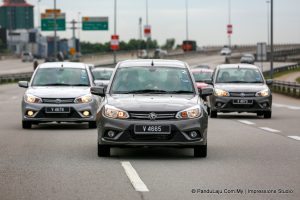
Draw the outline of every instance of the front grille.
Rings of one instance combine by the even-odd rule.
[[[230,95],[232,97],[255,97],[255,94],[257,93],[249,92],[251,93],[247,92],[249,93],[245,92],[247,93],[241,92],[231,92]]]
[[[43,103],[52,104],[70,104],[74,103],[74,100],[76,99],[72,98],[44,98],[42,99]]]
[[[132,119],[149,120],[150,118],[150,113],[154,113],[156,116],[157,117],[153,120],[160,120],[175,119],[175,117],[176,113],[174,112],[130,112],[129,114],[131,119]]]

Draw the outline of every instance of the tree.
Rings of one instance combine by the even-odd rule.
[[[169,39],[168,40],[167,38],[166,43],[161,47],[165,49],[169,49],[170,50],[171,48],[172,50],[175,44],[175,39],[173,38]]]

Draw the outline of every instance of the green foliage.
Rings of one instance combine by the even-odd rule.
[[[175,44],[175,39],[173,38],[169,39],[167,39],[166,42],[162,47],[164,49],[169,49],[167,50],[173,49],[173,48]]]
[[[85,42],[81,42],[81,53],[84,54],[98,53],[111,52],[110,46],[110,42],[107,42],[103,44],[101,43],[95,43]],[[147,43],[146,45],[146,41],[142,40],[130,39],[127,43],[123,41],[120,41],[119,45],[120,47],[119,51],[125,51],[142,49],[146,49]],[[153,40],[149,39],[148,42],[148,48],[150,49],[154,49],[158,47],[158,44],[156,40]]]
[[[300,84],[300,78],[299,76],[296,80],[296,82]]]

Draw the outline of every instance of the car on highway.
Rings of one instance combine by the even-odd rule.
[[[253,64],[254,64],[255,60],[255,56],[252,54],[243,54],[240,60],[240,63]]]
[[[197,89],[194,80],[187,64],[181,61],[169,60],[129,60],[118,63],[114,72],[110,83],[107,89],[97,86],[91,88],[91,93],[100,96],[104,98],[97,115],[99,116],[98,133],[98,157],[109,156],[111,147],[127,147],[156,146],[171,147],[194,148],[194,157],[206,157],[207,153],[207,137],[208,115],[205,107],[201,98],[212,94],[213,90],[211,88],[202,90],[200,94]]]
[[[191,71],[195,80],[197,88],[200,90],[201,90],[208,87],[212,88],[212,85],[207,83],[207,82],[211,83],[211,82],[213,71],[212,69],[198,68],[192,68]],[[210,114],[210,108],[208,102],[208,98],[207,96],[203,98],[204,102],[207,107],[208,114]]]
[[[84,122],[88,123],[89,128],[96,128],[96,112],[99,107],[101,100],[102,99],[97,96],[92,95],[89,87],[94,86],[92,76],[87,65],[82,63],[54,62],[52,63],[45,63],[38,66],[33,75],[30,82],[24,81],[19,81],[19,86],[27,89],[22,100],[22,127],[25,129],[30,129],[33,124],[37,124],[49,122],[74,122],[79,123]]]
[[[154,51],[154,54],[153,58],[158,59],[162,59],[168,55],[168,52],[165,50],[159,48]]]
[[[31,52],[23,52],[21,56],[22,62],[33,62],[34,58]]]
[[[232,52],[230,48],[226,46],[227,47],[223,47],[220,52],[220,55],[225,55],[226,56],[231,55]]]
[[[93,76],[94,82],[96,85],[101,86],[106,86],[110,83],[109,82],[114,70],[114,68],[109,68],[105,67],[107,68],[95,68],[91,70]]]
[[[246,64],[226,64],[217,66],[214,72],[213,77],[214,94],[210,97],[210,103],[211,111],[210,115],[212,119],[218,117],[218,113],[225,113],[234,112],[243,113],[241,112],[255,113],[259,116],[264,116],[264,118],[271,118],[272,114],[272,94],[268,86],[268,85],[272,84],[272,80],[265,80],[260,68],[254,65]]]

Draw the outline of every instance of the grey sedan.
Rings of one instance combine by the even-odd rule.
[[[88,122],[90,128],[96,128],[96,113],[100,103],[100,98],[91,94],[90,91],[90,87],[94,85],[92,81],[92,77],[87,65],[80,63],[68,63],[46,63],[39,65],[32,77],[31,82],[23,81],[18,82],[20,87],[27,88],[22,101],[22,125],[24,129],[30,129],[34,123],[35,124],[50,122]]]
[[[223,113],[232,112],[244,112],[255,113],[259,116],[264,116],[264,118],[271,118],[272,110],[272,95],[268,85],[272,84],[272,80],[265,80],[262,73],[258,67],[253,65],[245,64],[232,64],[228,65],[221,65],[216,68],[214,72],[213,78],[214,92],[210,98],[211,114],[211,118],[216,118],[219,111]]]

